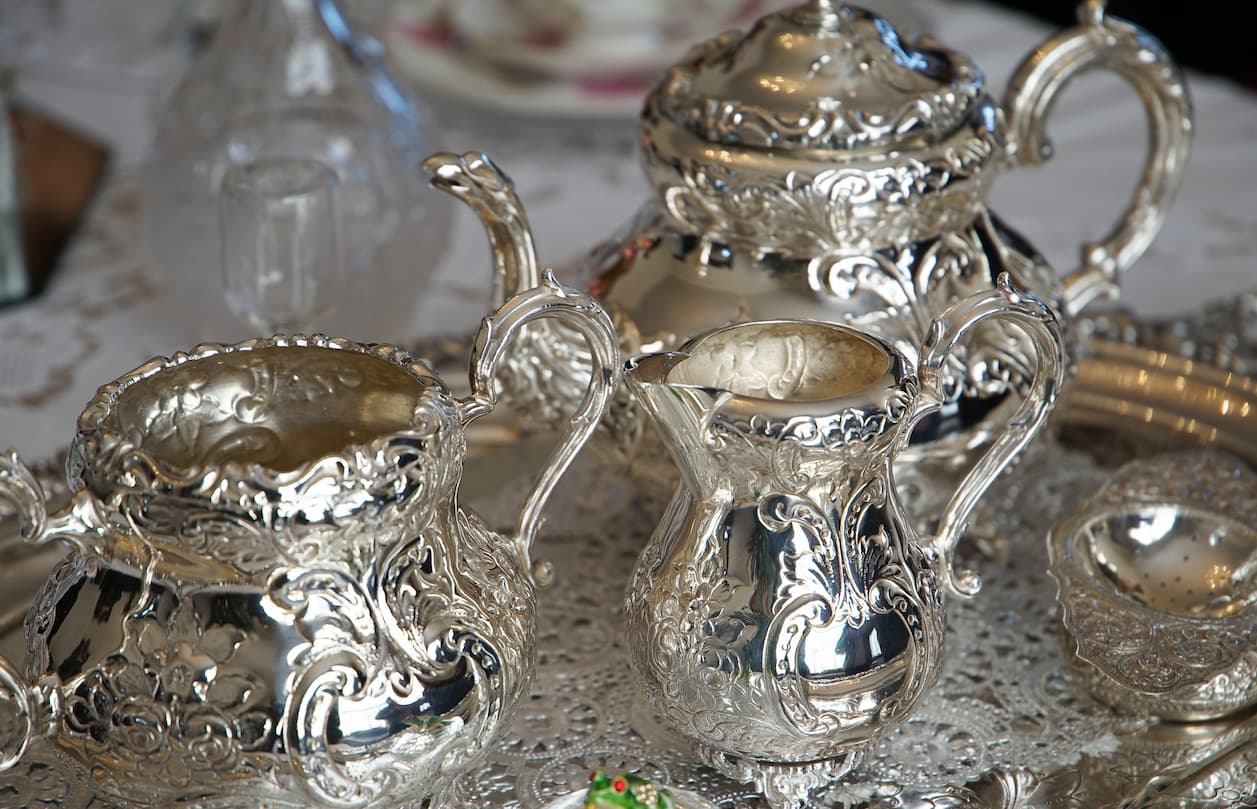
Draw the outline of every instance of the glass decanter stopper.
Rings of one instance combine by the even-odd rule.
[[[335,0],[245,0],[234,5],[203,57],[193,65],[160,112],[155,143],[145,171],[143,201],[146,239],[154,259],[169,273],[173,294],[220,300],[220,249],[216,198],[229,168],[271,159],[318,160],[338,175],[337,199],[347,283],[328,326],[340,334],[373,340],[406,339],[421,289],[441,255],[449,210],[429,192],[419,163],[429,151],[420,110],[387,73],[378,42],[354,30]]]

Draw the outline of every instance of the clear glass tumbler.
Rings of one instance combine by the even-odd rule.
[[[344,18],[341,5],[360,9],[357,0],[246,0],[229,3],[213,41],[158,111],[157,130],[141,186],[141,218],[154,268],[166,270],[170,296],[190,301],[222,293],[216,282],[221,261],[214,211],[224,174],[234,166],[276,157],[313,158],[335,169],[341,182],[337,194],[342,249],[350,282],[321,328],[340,336],[368,341],[404,342],[413,335],[418,305],[447,245],[452,214],[450,205],[428,190],[421,162],[431,152],[424,108],[392,79],[379,44]],[[210,335],[229,328],[227,311],[205,311]]]
[[[219,215],[224,289],[228,306],[235,314],[267,334],[307,332],[316,320],[327,312],[341,287],[345,267],[338,209],[338,175],[330,166],[313,158],[266,158],[230,168],[224,175],[219,196]]]

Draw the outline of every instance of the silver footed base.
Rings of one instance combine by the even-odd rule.
[[[754,785],[773,809],[808,809],[810,794],[815,790],[829,786],[850,774],[860,763],[860,751],[853,750],[833,758],[803,763],[777,763],[746,759],[703,745],[696,745],[696,754],[702,762],[729,778]]]

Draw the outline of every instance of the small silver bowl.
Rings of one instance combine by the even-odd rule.
[[[1137,714],[1189,721],[1217,718],[1257,704],[1257,476],[1239,461],[1215,450],[1197,450],[1129,463],[1079,509],[1060,522],[1049,535],[1050,571],[1057,583],[1068,658],[1096,697]]]

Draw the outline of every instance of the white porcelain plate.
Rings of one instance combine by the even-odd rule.
[[[644,98],[665,71],[701,39],[729,28],[747,29],[760,15],[795,4],[797,0],[748,0],[734,18],[712,18],[705,35],[666,35],[630,37],[605,41],[576,37],[559,47],[505,41],[494,51],[483,42],[476,45],[449,21],[456,15],[444,10],[446,0],[428,2],[398,3],[382,26],[382,35],[401,78],[434,101],[444,101],[512,115],[556,121],[573,120],[629,121],[637,118]],[[926,30],[930,21],[913,0],[865,0],[863,5],[891,20],[901,31],[913,33]]]

